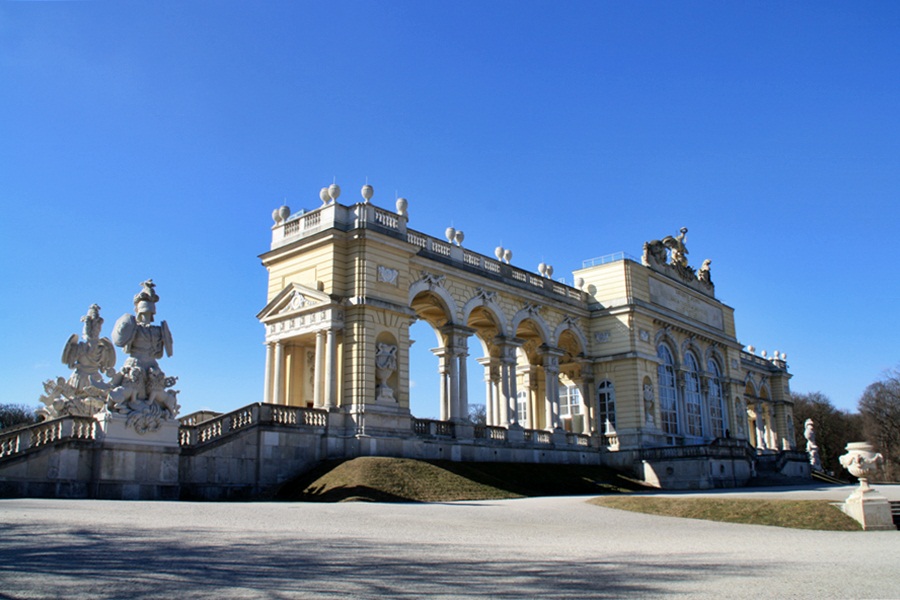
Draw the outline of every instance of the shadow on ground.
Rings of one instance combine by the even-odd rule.
[[[14,525],[4,531],[0,555],[0,580],[4,581],[0,597],[63,598],[239,597],[403,597],[584,598],[610,598],[628,595],[656,596],[671,592],[673,583],[689,583],[700,578],[760,576],[760,565],[736,567],[712,561],[703,556],[690,557],[691,570],[678,569],[663,555],[602,557],[573,564],[562,557],[549,556],[543,560],[459,559],[472,555],[459,546],[427,543],[399,547],[363,539],[305,541],[300,531],[293,538],[268,532],[257,541],[246,541],[246,537],[210,530],[194,530],[166,533],[154,530],[110,531],[75,529],[46,532],[35,526]]]

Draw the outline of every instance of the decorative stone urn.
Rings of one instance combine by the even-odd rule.
[[[847,454],[842,455],[839,459],[842,466],[859,479],[861,490],[869,489],[868,480],[878,469],[883,461],[883,456],[879,453],[874,452],[873,446],[866,442],[851,442],[846,445]]]
[[[850,442],[846,446],[847,453],[839,458],[841,465],[853,475],[859,479],[860,485],[845,501],[841,509],[847,514],[860,522],[864,530],[895,530],[891,514],[890,506],[886,498],[869,485],[868,479],[873,476],[883,461],[882,454],[874,452],[873,446],[866,442]]]

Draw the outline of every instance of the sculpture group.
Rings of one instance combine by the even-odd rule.
[[[172,388],[178,378],[167,376],[159,367],[157,359],[172,355],[172,337],[166,321],[153,325],[158,299],[152,279],[141,283],[142,289],[134,298],[135,314],[124,314],[115,324],[111,339],[99,337],[103,322],[98,305],[93,304],[81,320],[84,324],[81,342],[74,333],[63,348],[62,362],[74,371],[67,380],[61,377],[44,382],[45,393],[40,399],[45,406],[40,410],[40,416],[45,419],[67,416],[92,416],[105,411],[127,416],[126,425],[140,434],[157,430],[162,422],[175,419],[180,408],[177,402],[178,391]],[[116,361],[116,346],[122,348],[129,357],[119,372],[114,369]]]

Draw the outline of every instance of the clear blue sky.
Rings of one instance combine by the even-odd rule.
[[[498,243],[514,251],[513,264],[533,270],[543,260],[568,280],[584,259],[619,251],[640,255],[642,243],[689,227],[688,246],[694,266],[710,257],[719,299],[734,307],[740,342],[787,353],[795,391],[823,391],[840,407],[852,410],[865,387],[900,362],[900,289],[897,244],[900,191],[900,4],[887,2],[512,2],[14,2],[0,4],[0,306],[2,402],[36,404],[44,379],[67,374],[60,350],[91,302],[102,306],[105,336],[148,276],[159,285],[158,318],[170,322],[176,353],[161,366],[178,377],[184,414],[205,407],[226,411],[262,399],[263,331],[254,316],[265,304],[266,274],[257,257],[268,249],[272,210],[285,202],[294,210],[319,206],[318,189],[336,179],[351,203],[368,176],[380,206],[392,207],[397,193],[410,199],[410,227],[438,237],[451,224],[466,233],[466,247],[489,255]]]

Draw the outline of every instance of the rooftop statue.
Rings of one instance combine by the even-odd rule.
[[[40,401],[46,405],[38,412],[42,418],[47,419],[70,415],[75,416],[91,416],[104,408],[106,404],[106,396],[111,384],[104,380],[104,375],[111,377],[115,374],[114,367],[116,360],[115,348],[109,338],[100,338],[100,332],[104,321],[100,315],[100,307],[94,303],[80,320],[84,323],[81,342],[75,333],[67,341],[62,354],[62,362],[73,371],[67,381],[62,377],[44,382],[45,394],[40,397]]]
[[[661,239],[646,242],[643,249],[642,264],[662,273],[669,275],[698,290],[711,295],[714,289],[710,269],[711,261],[708,259],[703,262],[699,272],[689,265],[687,257],[689,252],[686,246],[686,235],[689,230],[685,227],[681,227],[677,236],[667,236]]]
[[[166,322],[162,321],[160,325],[152,325],[159,299],[152,279],[141,283],[143,289],[134,297],[135,315],[125,314],[116,321],[112,339],[116,346],[122,347],[129,356],[120,372],[112,378],[109,394],[109,410],[128,415],[127,425],[142,433],[158,429],[162,421],[174,420],[180,408],[177,403],[177,390],[169,389],[178,379],[174,377],[167,377],[159,367],[157,359],[172,355],[172,337]]]

